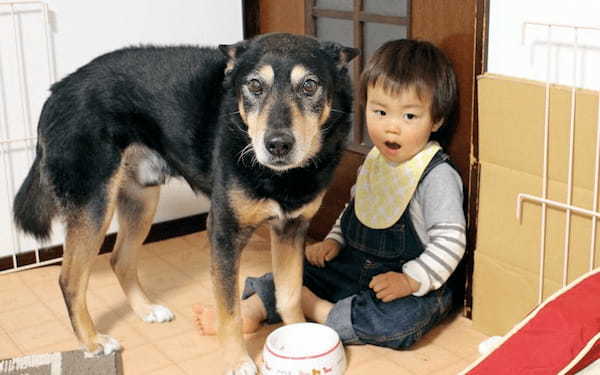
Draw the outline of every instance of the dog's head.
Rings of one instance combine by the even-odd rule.
[[[333,104],[336,90],[341,80],[347,80],[346,65],[359,53],[359,49],[344,47],[334,42],[322,42],[310,37],[288,34],[268,34],[232,45],[223,45],[219,47],[228,58],[226,72],[228,83],[235,94],[239,115],[247,131],[250,142],[242,153],[247,154],[252,152],[259,163],[273,170],[282,171],[306,165],[320,150],[325,126],[332,112],[338,111]]]

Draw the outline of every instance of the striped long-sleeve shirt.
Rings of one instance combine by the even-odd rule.
[[[457,172],[446,163],[437,166],[428,173],[419,185],[409,204],[410,215],[415,229],[421,241],[425,246],[424,252],[418,257],[405,263],[403,267],[403,272],[420,283],[420,289],[413,294],[417,296],[421,296],[442,286],[456,268],[464,253],[466,244],[465,221],[463,209],[463,191],[462,182]],[[327,237],[335,240],[343,245],[344,240],[340,224],[342,212]]]

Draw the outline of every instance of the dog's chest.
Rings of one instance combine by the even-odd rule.
[[[312,218],[320,206],[324,194],[320,193],[311,200],[292,209],[287,209],[281,204],[273,199],[266,198],[258,199],[250,197],[245,191],[239,190],[234,190],[229,193],[229,202],[233,210],[238,221],[242,225],[256,225],[269,220],[291,220],[301,217],[306,220]]]

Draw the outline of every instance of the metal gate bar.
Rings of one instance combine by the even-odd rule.
[[[547,57],[547,66],[545,88],[544,137],[542,184],[542,197],[521,193],[517,197],[517,218],[520,222],[522,215],[522,204],[524,200],[537,202],[542,204],[540,239],[540,253],[539,276],[538,305],[543,301],[544,276],[545,242],[547,225],[546,220],[547,206],[564,209],[566,211],[565,216],[564,246],[563,253],[563,271],[562,286],[566,285],[568,281],[568,269],[570,246],[571,216],[573,211],[583,215],[590,216],[592,221],[592,229],[589,259],[589,270],[594,269],[597,221],[600,216],[598,209],[598,200],[600,165],[600,91],[598,91],[598,108],[597,131],[595,154],[594,189],[593,206],[591,210],[572,205],[573,181],[573,169],[575,117],[576,107],[578,34],[579,30],[591,30],[600,32],[600,28],[583,26],[534,22],[528,22],[523,23],[523,39],[528,26],[541,26],[547,28],[546,42],[548,46]],[[566,203],[556,201],[548,199],[548,165],[549,143],[549,124],[551,52],[552,30],[556,28],[565,28],[573,31],[573,82],[571,86],[571,103],[569,127],[569,147]]]
[[[33,249],[35,253],[35,263],[25,266],[19,266],[17,255],[22,248],[20,235],[17,231],[11,214],[12,200],[16,193],[14,177],[11,173],[14,169],[9,156],[11,146],[20,144],[24,146],[29,164],[33,162],[35,142],[37,138],[31,117],[30,98],[25,74],[24,45],[18,17],[18,6],[28,5],[41,12],[41,18],[48,73],[49,84],[55,83],[56,79],[55,59],[50,26],[48,5],[45,1],[21,0],[14,0],[10,1],[0,1],[0,10],[8,8],[12,27],[12,36],[15,45],[14,58],[17,63],[18,78],[17,83],[22,121],[25,132],[25,137],[9,139],[9,123],[0,124],[0,164],[4,172],[3,176],[5,184],[8,212],[6,212],[9,222],[8,234],[10,239],[10,249],[12,253],[12,268],[0,272],[2,274],[58,262],[63,258],[40,262],[39,248]],[[7,113],[7,108],[2,108],[3,113]]]

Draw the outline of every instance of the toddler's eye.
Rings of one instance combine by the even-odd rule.
[[[417,116],[414,114],[410,113],[406,113],[405,115],[404,113],[404,118],[408,120],[412,120],[416,118]]]
[[[386,116],[386,112],[382,110],[375,110],[373,111],[376,115],[381,116]]]

